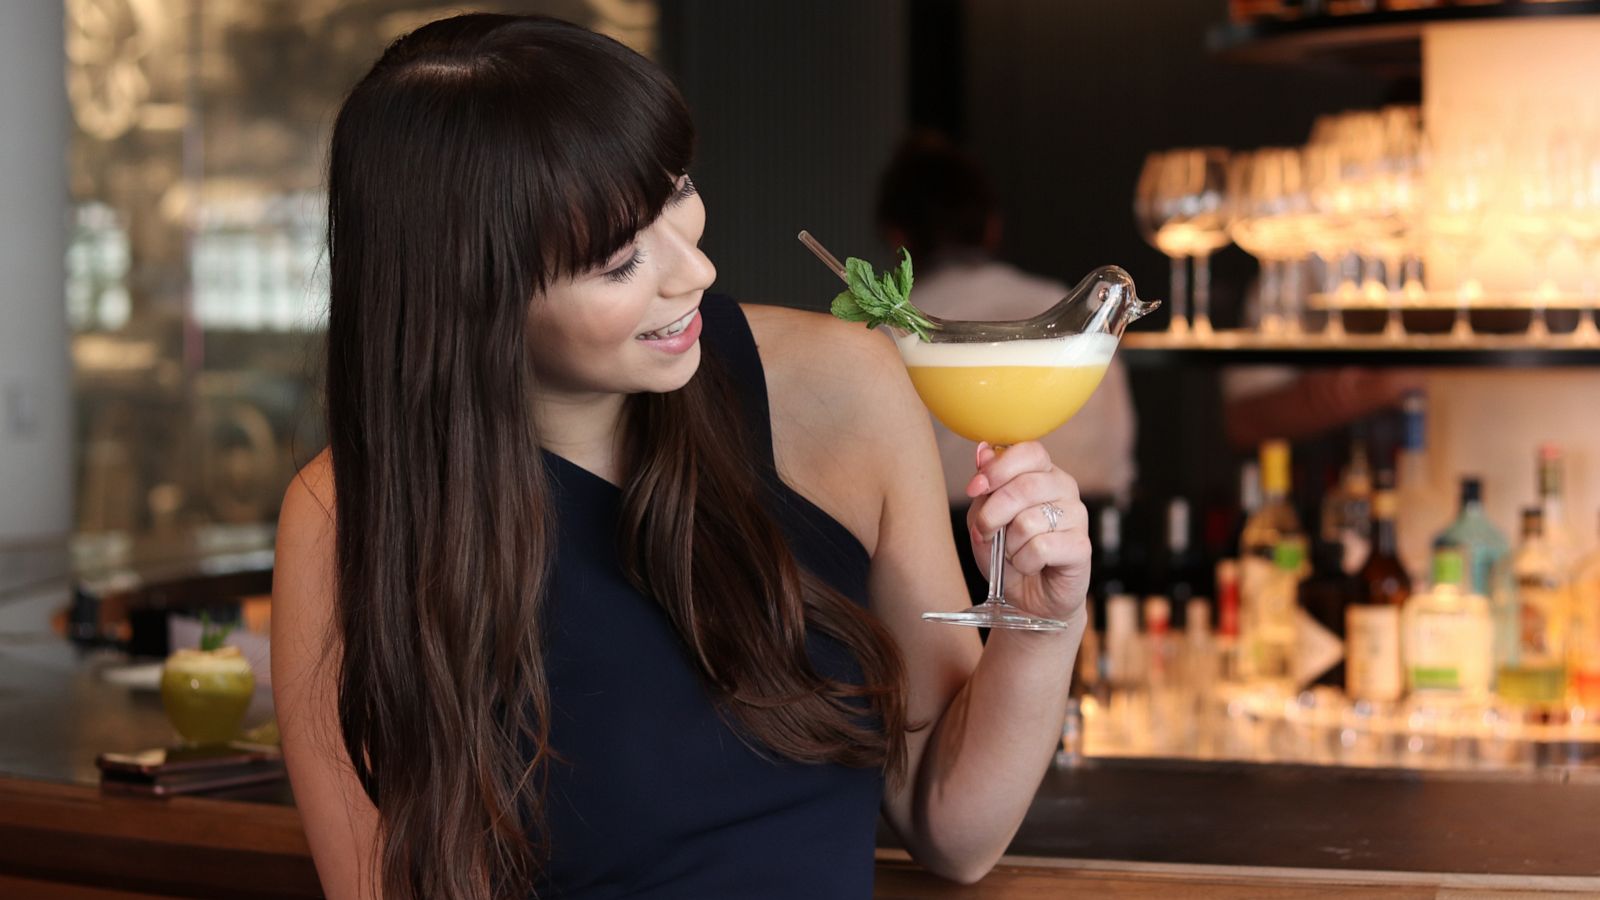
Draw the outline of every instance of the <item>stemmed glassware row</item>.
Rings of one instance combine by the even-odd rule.
[[[1395,341],[1407,338],[1402,309],[1448,302],[1455,310],[1452,337],[1472,339],[1471,310],[1487,301],[1473,266],[1489,237],[1504,235],[1537,276],[1513,303],[1530,309],[1527,338],[1539,342],[1551,337],[1545,310],[1555,302],[1588,307],[1571,340],[1600,343],[1595,307],[1600,304],[1600,132],[1583,117],[1546,127],[1518,128],[1506,115],[1452,115],[1450,126],[1425,130],[1418,107],[1396,106],[1320,117],[1306,145],[1231,152],[1217,147],[1157,151],[1146,159],[1135,190],[1134,212],[1142,236],[1172,260],[1172,323],[1168,333],[1175,338],[1203,340],[1211,336],[1209,258],[1216,251],[1234,242],[1262,264],[1255,303],[1246,310],[1245,325],[1262,334],[1294,339],[1307,333],[1309,297],[1328,310],[1319,334],[1333,340],[1344,336],[1343,311],[1351,308],[1386,309],[1384,336]],[[1552,275],[1552,261],[1564,248],[1573,251],[1583,272],[1581,297],[1563,294]],[[1189,262],[1194,264],[1193,322],[1186,320]],[[1429,293],[1428,282],[1453,285],[1450,294]],[[1450,274],[1424,270],[1424,258]]]

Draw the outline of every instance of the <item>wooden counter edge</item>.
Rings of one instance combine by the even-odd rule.
[[[107,900],[229,896],[235,898],[319,897],[320,891],[296,810],[291,807],[193,797],[158,799],[105,794],[96,787],[0,777],[0,895],[53,900]],[[945,881],[922,871],[903,851],[882,849],[876,851],[877,897],[883,900],[997,898],[1024,900],[1071,896],[1220,898],[1242,896],[1296,900],[1375,897],[1404,898],[1572,897],[1600,895],[1600,878],[1550,878],[1261,868],[1007,857],[982,881],[969,887]]]
[[[1432,898],[1436,900],[1564,898],[1600,896],[1600,878],[1517,876],[1250,867],[1005,856],[981,882],[967,887],[946,881],[923,871],[903,850],[879,848],[876,855],[877,886],[874,896],[880,900],[999,898],[1022,900],[1077,896],[1221,898],[1241,897],[1295,900],[1366,898]]]

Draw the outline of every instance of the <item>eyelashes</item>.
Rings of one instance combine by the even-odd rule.
[[[645,258],[645,251],[641,249],[636,249],[633,255],[623,264],[605,274],[606,280],[612,283],[625,283],[635,274]]]
[[[636,249],[633,255],[624,263],[616,268],[605,273],[605,277],[608,282],[620,284],[629,281],[644,261],[646,254],[643,249]],[[684,201],[697,193],[697,188],[692,179],[685,173],[682,178],[682,183],[672,198],[668,201],[668,205],[675,205]]]

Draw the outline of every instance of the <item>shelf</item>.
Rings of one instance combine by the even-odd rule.
[[[1486,6],[1453,6],[1434,9],[1380,12],[1341,16],[1321,15],[1299,20],[1222,24],[1207,33],[1207,47],[1215,56],[1226,61],[1273,64],[1320,63],[1365,69],[1393,76],[1415,75],[1420,72],[1420,45],[1423,28],[1430,23],[1467,22],[1536,17],[1600,15],[1600,0],[1573,0],[1543,3],[1523,1]]]
[[[1373,367],[1512,367],[1525,368],[1600,367],[1600,345],[1573,345],[1559,334],[1545,344],[1530,342],[1526,337],[1483,335],[1464,345],[1444,335],[1416,335],[1399,344],[1377,335],[1348,335],[1337,343],[1309,337],[1293,342],[1245,332],[1221,331],[1208,341],[1172,338],[1163,333],[1132,333],[1123,338],[1119,352],[1127,365],[1142,367],[1213,366],[1230,365],[1288,365],[1304,367],[1364,366]]]

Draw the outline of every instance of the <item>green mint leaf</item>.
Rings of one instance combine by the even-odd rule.
[[[847,289],[836,297],[831,306],[832,314],[845,321],[864,322],[870,327],[888,325],[913,333],[926,342],[934,324],[910,302],[913,274],[910,254],[902,247],[899,265],[879,275],[867,261],[853,257],[847,259],[845,265]]]
[[[846,262],[847,285],[862,310],[868,313],[881,316],[892,304],[892,300],[882,294],[876,275],[870,263],[862,259],[850,257]]]
[[[848,322],[867,322],[871,317],[862,310],[853,293],[846,289],[837,295],[831,305],[831,312],[835,317]]]

